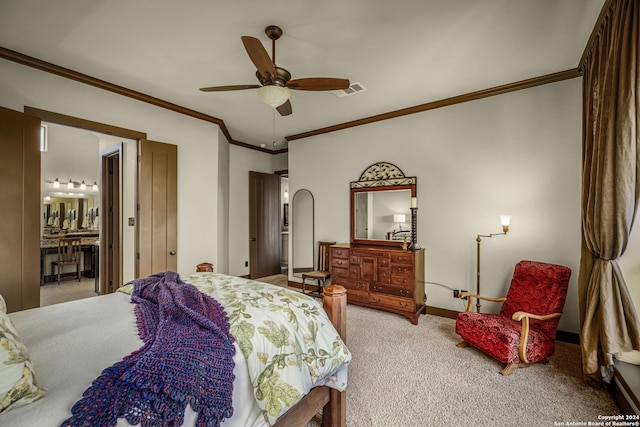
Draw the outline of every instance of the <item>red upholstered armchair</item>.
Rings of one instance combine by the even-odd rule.
[[[507,365],[500,373],[509,376],[517,367],[525,367],[537,362],[545,363],[555,350],[556,332],[565,301],[571,272],[569,268],[558,265],[532,261],[520,261],[515,267],[509,290],[505,298],[489,298],[466,292],[459,294],[460,298],[468,297],[467,311],[458,314],[456,322],[456,331],[463,339],[458,347],[466,347],[470,344]],[[496,314],[471,312],[473,298],[491,301],[503,302],[500,312]]]

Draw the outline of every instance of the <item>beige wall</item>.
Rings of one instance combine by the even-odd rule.
[[[178,145],[178,271],[187,273],[194,271],[195,265],[205,259],[217,265],[220,244],[225,247],[229,244],[223,240],[221,244],[218,233],[218,187],[220,179],[218,172],[219,141],[218,126],[210,123],[156,107],[102,90],[7,61],[1,60],[0,65],[0,106],[23,112],[24,105],[147,133],[149,139]]]
[[[401,168],[407,176],[417,176],[418,216],[418,242],[426,251],[427,305],[459,311],[463,310],[463,302],[453,298],[451,289],[476,290],[476,235],[500,232],[499,214],[513,215],[510,234],[482,240],[482,294],[500,296],[505,295],[515,263],[525,258],[568,265],[573,272],[561,329],[578,333],[577,279],[580,249],[581,80],[574,79],[511,93],[291,142],[289,153],[290,190],[293,195],[298,188],[308,188],[315,196],[315,240],[349,241],[349,182],[356,180],[369,165],[382,161],[390,162]],[[483,310],[494,311],[495,307],[485,304]]]

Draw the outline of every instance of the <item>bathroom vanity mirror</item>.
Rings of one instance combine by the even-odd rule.
[[[91,229],[95,226],[98,215],[98,208],[94,206],[94,201],[93,197],[86,198],[58,197],[49,197],[44,199],[43,204],[43,220],[45,229],[58,230],[70,230]]]

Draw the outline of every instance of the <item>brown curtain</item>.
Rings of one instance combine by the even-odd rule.
[[[612,0],[602,24],[586,54],[583,63],[583,127],[582,218],[583,241],[579,277],[579,296],[583,374],[586,381],[595,386],[601,385],[603,379],[607,381],[612,369],[613,356],[636,349],[640,350],[640,322],[617,262],[625,250],[638,206],[640,193],[640,122],[639,31],[640,9],[638,0]]]

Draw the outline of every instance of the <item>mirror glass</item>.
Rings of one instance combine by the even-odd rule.
[[[314,210],[314,201],[312,193],[308,190],[304,189],[299,189],[292,198],[291,209],[290,235],[292,243],[292,275],[295,277],[301,277],[302,273],[314,270]]]
[[[413,202],[417,203],[416,177],[407,177],[397,166],[387,162],[381,162],[370,165],[361,175],[358,181],[351,182],[351,243],[394,246],[403,246],[404,243],[411,244],[411,206]]]
[[[398,240],[402,241],[405,236],[410,240],[409,232],[410,228],[410,218],[411,190],[407,189],[402,190],[370,191],[355,192],[355,238],[367,240]]]
[[[91,230],[97,228],[98,216],[98,209],[94,204],[94,197],[81,198],[46,197],[43,202],[43,222],[45,234],[55,234],[62,230],[72,231],[73,230]]]

